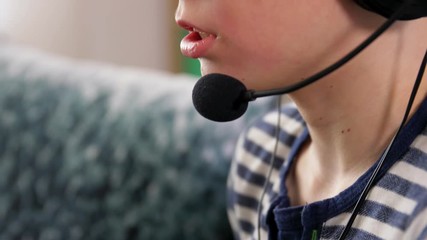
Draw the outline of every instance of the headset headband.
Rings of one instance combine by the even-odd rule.
[[[376,13],[388,18],[399,8],[405,0],[355,0],[360,6],[368,10]],[[414,0],[407,9],[398,20],[411,20],[424,17],[427,17],[427,0]]]

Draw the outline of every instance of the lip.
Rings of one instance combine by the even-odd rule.
[[[183,55],[192,58],[200,58],[204,56],[207,52],[213,45],[216,39],[216,35],[204,31],[199,29],[188,23],[178,19],[177,24],[183,28],[189,31],[189,34],[183,38],[180,44],[180,48]]]

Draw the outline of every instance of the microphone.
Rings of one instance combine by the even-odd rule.
[[[245,97],[247,90],[243,83],[233,77],[216,73],[207,75],[199,79],[193,89],[192,96],[194,108],[204,117],[213,121],[224,122],[235,120],[244,114],[248,107],[249,100]]]
[[[218,73],[209,74],[204,76],[198,80],[193,89],[192,96],[194,107],[201,115],[210,120],[220,122],[232,121],[240,117],[246,112],[249,102],[261,97],[284,94],[296,91],[317,81],[328,75],[341,67],[360,53],[381,35],[397,21],[399,17],[405,9],[412,1],[407,1],[384,23],[364,41],[349,53],[339,60],[323,70],[293,85],[282,88],[261,91],[247,90],[243,83],[233,77]]]

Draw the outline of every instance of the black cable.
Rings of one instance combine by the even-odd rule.
[[[342,58],[328,67],[321,71],[302,81],[288,87],[274,90],[258,91],[247,91],[245,98],[249,100],[254,100],[259,97],[268,96],[276,94],[278,95],[295,91],[304,87],[328,75],[338,69],[351,60],[366,48],[394,24],[413,0],[407,0],[402,5],[391,17],[364,41],[353,50]],[[397,134],[400,132],[400,127],[399,130],[394,137],[382,156],[379,164],[375,170],[357,203],[350,219],[339,239],[344,239],[350,229],[356,215],[358,211],[370,188],[372,183],[381,167],[387,154],[391,147]],[[276,136],[276,140],[268,174],[263,189],[258,208],[258,240],[261,240],[261,228],[262,206],[262,202],[265,196],[267,188],[271,175],[279,140],[280,125],[277,125]],[[278,123],[280,122],[280,112],[278,110]],[[278,103],[278,109],[280,110],[280,105]],[[410,100],[410,104],[412,107],[412,103]]]
[[[342,58],[328,67],[321,71],[302,81],[298,82],[293,85],[283,88],[270,90],[258,91],[248,91],[245,96],[245,99],[250,100],[254,100],[259,97],[282,94],[292,92],[300,89],[328,75],[341,67],[355,57],[373,42],[395,23],[409,5],[414,0],[405,1],[402,5],[390,18],[365,40],[353,50]]]
[[[258,216],[258,240],[261,240],[261,228],[262,218],[261,220],[262,214],[262,203],[266,193],[268,185],[270,181],[271,176],[273,169],[274,163],[276,159],[276,156],[279,142],[281,117],[282,96],[279,96],[277,102],[277,120],[275,132],[275,143],[273,151],[270,160],[270,164],[268,173],[264,184],[263,189],[258,206],[257,212]]]
[[[344,240],[346,236],[347,236],[356,217],[365,200],[367,195],[372,187],[373,182],[376,180],[376,177],[383,165],[388,154],[394,143],[396,138],[399,134],[405,125],[406,121],[407,121],[414,101],[420,85],[422,81],[427,62],[427,49],[425,54],[418,73],[417,78],[414,84],[406,109],[404,116],[399,128],[386,149],[381,156],[380,160],[363,191],[358,200],[353,210],[349,220],[346,225],[345,228],[341,234],[339,240]]]

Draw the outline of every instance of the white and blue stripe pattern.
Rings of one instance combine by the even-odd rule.
[[[272,112],[264,117],[245,133],[239,141],[238,145],[232,166],[228,184],[228,201],[230,222],[235,232],[236,239],[246,240],[247,239],[257,239],[257,225],[258,217],[257,210],[259,201],[270,165],[276,140],[275,136],[277,125],[277,112]],[[287,156],[291,150],[292,145],[304,129],[304,123],[295,108],[286,108],[281,114],[281,125],[285,127],[280,129],[278,150],[277,155],[273,164],[273,171],[270,180],[275,180],[280,178],[279,173],[285,162],[284,156]],[[267,193],[264,198],[262,216],[263,221],[262,232],[263,239],[267,239],[267,227],[265,224],[266,213],[270,204],[279,195],[280,181],[268,182],[267,189]]]
[[[381,177],[372,188],[349,233],[348,239],[427,239],[427,100],[425,100],[409,123],[391,153],[391,159],[383,170]],[[275,134],[277,123],[277,113],[271,112],[246,131],[239,141],[229,178],[228,187],[228,211],[231,223],[234,230],[236,239],[257,239],[258,233],[258,218],[257,209],[272,157],[275,141]],[[305,132],[305,124],[294,106],[290,105],[282,109],[281,116],[279,146],[273,166],[273,171],[267,187],[267,193],[262,204],[262,216],[261,235],[263,239],[285,236],[271,231],[279,231],[284,226],[273,226],[266,218],[273,212],[277,214],[284,211],[278,208],[285,203],[278,204],[280,196],[285,190],[281,189],[283,180],[281,175],[289,166],[295,146]],[[334,209],[332,204],[328,203],[328,211],[312,218],[321,221],[318,230],[318,239],[338,239],[346,224],[351,214],[351,208],[347,208],[341,211],[338,207]],[[339,203],[344,200],[338,196],[331,200]],[[297,237],[306,239],[308,235],[305,233]],[[345,198],[357,198],[358,194],[354,196],[349,195]],[[300,222],[294,224],[299,228]],[[315,204],[321,206],[324,202]],[[362,181],[354,184],[361,184]]]

